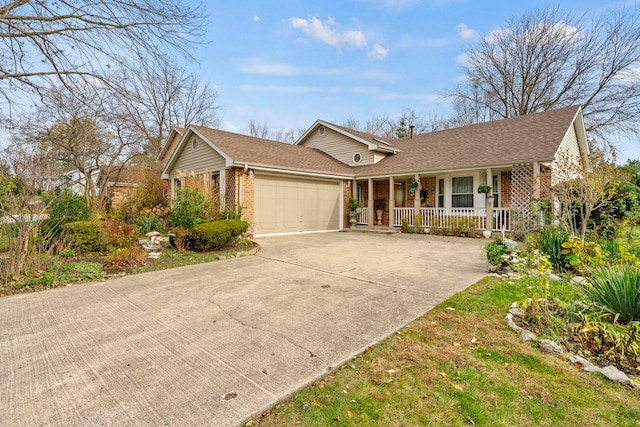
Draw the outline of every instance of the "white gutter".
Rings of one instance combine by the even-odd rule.
[[[299,171],[288,169],[280,169],[268,167],[260,166],[249,166],[246,164],[234,164],[234,166],[241,167],[249,167],[255,171],[259,171],[275,173],[291,175],[308,176],[314,177],[345,180],[346,179],[352,179],[355,177],[352,175],[333,175],[324,173],[320,173],[303,171]]]

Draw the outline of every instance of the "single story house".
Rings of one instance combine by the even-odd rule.
[[[576,162],[588,163],[589,151],[581,108],[573,106],[560,109],[396,139],[384,138],[318,120],[292,145],[193,125],[171,133],[162,156],[162,176],[169,181],[172,194],[182,185],[181,176],[194,173],[216,186],[222,208],[242,205],[244,218],[251,223],[254,235],[264,235],[342,230],[348,226],[346,207],[349,196],[357,199],[362,207],[357,223],[365,225],[400,226],[404,220],[412,225],[417,213],[423,227],[443,226],[456,217],[473,221],[477,229],[509,230],[509,211],[526,211],[534,200],[548,199],[550,186],[558,180],[558,158],[568,156]],[[481,183],[491,186],[490,194],[479,194],[476,190]],[[485,209],[490,202],[493,209]]]

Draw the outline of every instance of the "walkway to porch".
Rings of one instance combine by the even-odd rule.
[[[486,225],[486,209],[482,208],[420,208],[419,213],[421,216],[421,226],[432,228],[474,228],[480,230],[484,230],[488,229]],[[493,231],[503,231],[507,232],[511,231],[509,218],[510,214],[510,209],[506,208],[493,208],[493,223],[491,229]],[[394,208],[392,218],[393,222],[390,226],[400,227],[405,219],[410,226],[414,226],[415,208],[401,207],[403,208]],[[366,226],[369,222],[369,212],[368,208],[361,208],[359,218],[357,224]]]

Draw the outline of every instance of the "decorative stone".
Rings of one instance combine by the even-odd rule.
[[[512,315],[517,317],[521,317],[521,318],[525,316],[525,311],[518,307],[514,307],[516,308],[511,308],[509,311]]]
[[[602,374],[610,380],[616,382],[626,385],[629,385],[633,387],[638,387],[638,384],[633,381],[623,372],[619,370],[613,366],[606,366],[608,367],[601,368],[600,371]]]
[[[503,241],[507,249],[507,251],[517,251],[518,247],[518,243],[515,241],[508,238],[504,238]]]
[[[551,340],[546,339],[542,339],[538,341],[538,346],[540,350],[544,353],[561,356],[564,355],[564,351],[558,344]]]
[[[526,342],[531,341],[537,338],[537,335],[532,332],[528,330],[524,330],[523,328],[521,335],[521,339]]]
[[[583,370],[589,372],[601,372],[601,368],[598,367],[594,365],[590,362],[582,357],[577,355],[571,355],[570,357],[569,355],[569,360],[575,365],[579,367]]]
[[[559,276],[553,273],[552,272],[549,276],[549,280],[552,281],[561,282],[563,279]]]
[[[571,278],[570,282],[575,285],[584,285],[586,282],[586,278],[582,276],[576,276],[572,278]]]

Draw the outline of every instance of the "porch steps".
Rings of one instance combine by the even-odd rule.
[[[351,232],[375,233],[382,234],[396,234],[401,232],[401,228],[397,227],[375,226],[357,225],[355,229],[347,228],[346,231]]]

